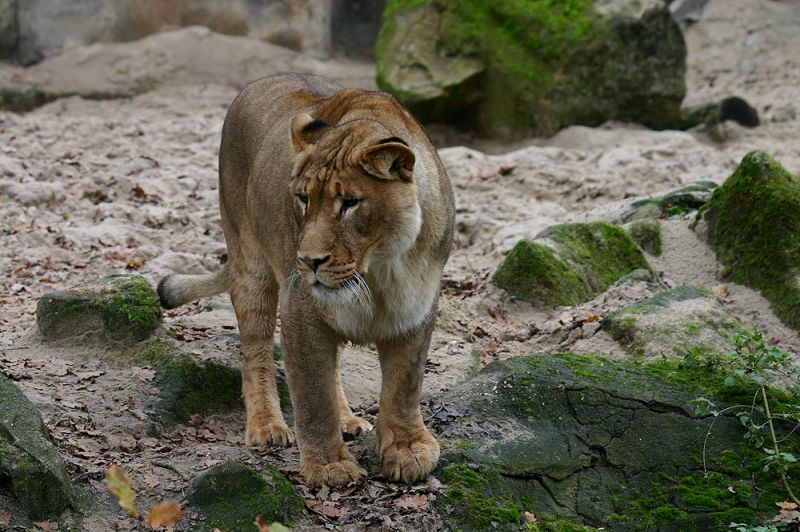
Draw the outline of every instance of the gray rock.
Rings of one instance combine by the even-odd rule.
[[[285,525],[291,525],[300,514],[305,506],[303,498],[298,495],[290,483],[277,471],[267,464],[263,464],[265,471],[265,478],[252,468],[240,462],[229,462],[212,467],[192,481],[187,491],[186,500],[204,516],[205,520],[196,530],[208,531],[218,528],[229,530],[250,530],[256,517],[260,514],[266,523],[279,522]]]
[[[718,185],[710,181],[698,181],[662,195],[633,202],[627,210],[623,213],[618,221],[624,223],[642,219],[664,219],[672,217],[680,217],[700,208],[707,202]]]
[[[685,93],[686,47],[679,28],[663,0],[598,0],[574,3],[562,8],[534,2],[529,3],[433,0],[428,2],[389,0],[384,15],[384,23],[376,46],[377,80],[379,87],[394,94],[423,121],[465,122],[482,134],[502,138],[551,135],[570,124],[596,125],[611,119],[636,122],[655,128],[667,127],[680,117],[680,105]]]
[[[659,221],[655,219],[640,219],[631,223],[626,229],[635,242],[645,251],[650,254],[656,256],[661,255],[662,248],[661,231],[661,226]]]
[[[494,273],[493,278],[494,284],[520,299],[539,305],[574,305],[591,299],[630,272],[637,269],[650,269],[641,251],[627,233],[620,227],[603,222],[586,224],[569,224],[553,226],[541,232],[532,241],[522,240],[514,247]]]
[[[69,340],[136,342],[146,339],[160,327],[161,311],[157,295],[144,278],[138,275],[107,276],[91,284],[46,294],[37,302],[36,316],[39,330],[46,341]]]
[[[728,313],[720,303],[706,290],[691,286],[682,286],[661,293],[649,299],[614,312],[602,320],[602,327],[632,355],[648,360],[683,357],[691,346],[701,346],[713,350],[732,350],[734,346],[733,335],[742,325],[735,317]]]
[[[725,530],[730,521],[752,522],[761,503],[765,509],[772,501],[767,491],[781,488],[779,476],[753,477],[749,468],[761,469],[760,457],[743,450],[743,427],[733,415],[718,416],[706,448],[709,476],[704,476],[701,455],[710,419],[695,416],[690,400],[703,395],[723,405],[752,400],[752,389],[729,390],[722,385],[724,377],[698,367],[685,367],[674,361],[642,366],[577,355],[540,355],[495,362],[443,398],[444,407],[432,418],[443,452],[437,477],[449,486],[436,502],[446,529],[481,530],[494,526],[509,529],[524,522],[523,510],[538,516],[549,514],[612,530]],[[552,530],[576,530],[563,523]]]
[[[38,411],[14,384],[0,374],[0,460],[0,493],[5,492],[9,493],[22,510],[32,519],[42,519],[56,516],[73,504],[73,489],[65,465],[51,439]]]

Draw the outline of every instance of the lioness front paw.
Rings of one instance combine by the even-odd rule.
[[[383,474],[391,480],[412,483],[426,478],[436,466],[440,455],[440,448],[438,443],[432,435],[424,428],[407,433],[403,431],[394,431],[390,429],[384,429],[383,434],[379,434],[379,453],[383,461]]]
[[[346,459],[327,464],[305,464],[301,465],[301,475],[308,486],[320,486],[325,485],[333,487],[345,485],[351,482],[360,480],[366,475],[366,471],[355,462],[351,460]]]
[[[354,437],[358,437],[373,430],[373,425],[364,419],[351,414],[348,418],[342,420],[341,425],[341,431],[345,434]]]
[[[279,421],[275,422],[262,422],[248,421],[246,428],[246,444],[249,446],[272,445],[277,446],[289,446],[293,444],[295,439],[292,430],[284,423]]]

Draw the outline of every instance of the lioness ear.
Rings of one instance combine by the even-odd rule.
[[[390,142],[370,147],[363,152],[360,161],[361,167],[372,176],[384,179],[401,179],[409,182],[413,182],[413,168],[415,161],[415,156],[408,146],[399,142]]]
[[[322,130],[329,125],[320,119],[316,119],[306,113],[301,113],[293,118],[291,126],[291,134],[293,147],[296,153],[303,151],[309,145],[314,143],[320,137]]]

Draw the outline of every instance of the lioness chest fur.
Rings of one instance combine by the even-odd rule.
[[[365,474],[343,444],[342,432],[359,433],[372,427],[350,411],[339,377],[339,348],[345,341],[376,344],[381,364],[382,386],[377,424],[377,448],[386,476],[405,481],[422,479],[437,465],[439,446],[423,424],[419,409],[422,378],[435,315],[441,274],[451,246],[454,210],[451,187],[439,158],[420,125],[394,98],[385,93],[343,88],[317,76],[281,75],[258,80],[243,90],[231,106],[224,125],[220,153],[220,204],[229,259],[225,269],[213,276],[171,275],[158,285],[163,304],[169,307],[225,289],[230,292],[239,324],[243,355],[243,390],[247,411],[246,443],[290,444],[294,439],[281,414],[274,383],[275,369],[271,354],[276,315],[279,308],[286,370],[295,413],[295,429],[301,453],[301,472],[309,484],[341,485]]]

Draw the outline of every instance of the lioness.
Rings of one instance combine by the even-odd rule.
[[[357,434],[373,427],[352,413],[340,383],[338,348],[347,341],[377,345],[382,375],[379,414],[377,420],[377,448],[386,477],[411,483],[427,476],[438,462],[439,445],[423,424],[419,403],[426,356],[435,319],[441,273],[451,247],[454,213],[452,190],[442,164],[421,126],[390,94],[344,88],[322,77],[290,74],[267,77],[246,87],[231,105],[224,124],[219,158],[221,218],[230,259],[218,274],[205,276],[171,275],[161,280],[158,290],[164,307],[169,308],[228,289],[236,312],[245,361],[242,370],[247,419],[246,444],[290,445],[294,438],[279,409],[272,349],[277,306],[282,320],[281,337],[301,459],[301,473],[308,485],[342,485],[366,475],[343,443],[342,432]]]

